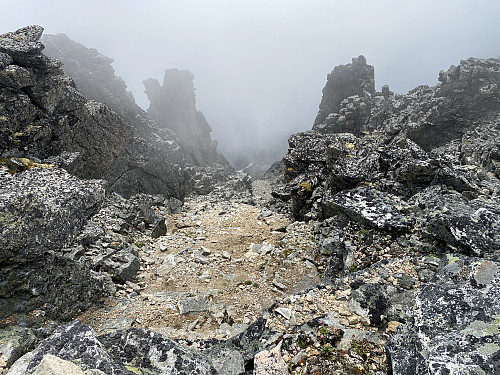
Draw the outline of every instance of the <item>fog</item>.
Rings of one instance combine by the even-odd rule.
[[[202,110],[213,129],[212,138],[218,139],[220,151],[234,161],[238,153],[261,152],[265,150],[276,156],[285,152],[287,135],[298,131],[310,129],[316,115],[327,75],[336,65],[350,62],[352,57],[363,54],[375,69],[376,89],[387,83],[393,92],[404,93],[420,84],[435,85],[440,70],[471,56],[483,58],[500,57],[500,2],[496,0],[409,0],[405,1],[373,0],[342,1],[330,0],[176,0],[152,1],[108,0],[102,1],[34,0],[12,1],[0,0],[0,34],[31,24],[40,24],[48,34],[65,33],[72,39],[113,58],[116,74],[123,78],[140,106],[147,109],[149,103],[144,93],[143,80],[150,77],[162,80],[166,68],[187,69],[194,73],[198,109]]]

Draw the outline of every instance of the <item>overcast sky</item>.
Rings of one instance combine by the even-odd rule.
[[[337,65],[350,62],[352,57],[363,54],[375,68],[376,88],[388,83],[393,91],[403,93],[421,84],[435,85],[440,70],[471,56],[483,58],[500,56],[500,0],[278,0],[84,0],[0,0],[0,34],[31,24],[40,24],[48,34],[65,33],[71,38],[114,59],[115,72],[124,79],[141,107],[147,109],[149,103],[143,92],[142,80],[152,77],[163,81],[163,71],[168,68],[188,69],[194,73],[198,107],[204,114],[214,130],[213,137],[218,139],[222,151],[266,144],[285,138],[293,132],[310,129],[317,112],[327,74]]]

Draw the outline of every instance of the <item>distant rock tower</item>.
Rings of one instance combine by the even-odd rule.
[[[314,125],[322,124],[330,113],[339,113],[341,107],[341,103],[346,97],[353,96],[366,97],[374,94],[375,90],[374,67],[366,64],[366,58],[361,55],[359,57],[353,58],[350,64],[336,66],[332,72],[327,77],[327,82],[323,90],[323,96],[319,107],[319,111],[315,120]]]
[[[167,69],[165,73],[163,86],[155,79],[148,79],[144,81],[147,96],[151,103],[148,112],[160,127],[171,129],[178,136],[178,140],[186,153],[192,158],[194,163],[201,166],[208,165],[215,163],[227,164],[224,158],[216,151],[217,143],[211,139],[210,134],[212,130],[201,111],[196,110],[195,90],[193,81],[195,76],[187,70]]]

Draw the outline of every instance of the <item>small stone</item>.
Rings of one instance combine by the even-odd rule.
[[[274,310],[281,315],[286,319],[290,319],[291,315],[291,309],[287,308],[278,308]]]
[[[273,285],[279,289],[284,290],[286,289],[286,285],[285,285],[282,283],[276,280],[274,280],[273,283]]]
[[[348,319],[347,317],[349,324],[350,325],[354,325],[358,323],[360,323],[360,317],[356,315],[351,315],[353,316],[348,316]]]
[[[191,331],[194,330],[196,326],[199,322],[198,318],[197,320],[196,318],[194,321],[189,324],[187,328],[189,330],[187,331]]]
[[[210,279],[211,277],[211,276],[209,272],[210,271],[204,270],[206,271],[203,271],[201,275],[199,277],[200,281],[204,281]]]
[[[207,257],[205,256],[209,256],[212,253],[211,250],[205,247],[201,247],[200,251],[201,255]]]
[[[194,256],[194,261],[197,263],[203,264],[207,264],[209,263],[209,259],[201,254],[199,253],[195,253]]]
[[[208,303],[204,298],[198,297],[189,297],[179,301],[178,304],[179,311],[181,315],[188,314],[188,313],[207,312],[209,308]]]
[[[387,325],[386,332],[389,333],[395,333],[396,330],[398,326],[400,326],[402,323],[395,321],[390,321]]]
[[[222,258],[227,259],[231,260],[229,259],[231,259],[231,254],[228,252],[224,250],[222,250],[221,253]]]

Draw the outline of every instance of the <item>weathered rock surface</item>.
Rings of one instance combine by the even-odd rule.
[[[147,113],[137,106],[131,93],[126,90],[125,82],[115,74],[111,64],[113,60],[70,39],[64,34],[44,35],[42,40],[45,45],[45,53],[49,56],[56,58],[64,63],[63,69],[75,82],[80,92],[87,98],[104,103],[117,113],[121,119],[131,126],[134,135],[144,141],[140,143],[134,142],[130,155],[139,166],[150,160],[143,170],[164,181],[150,181],[151,177],[146,173],[134,176],[130,171],[113,185],[115,190],[122,193],[126,191],[131,195],[138,192],[171,194],[179,198],[183,195],[161,190],[147,184],[170,181],[172,187],[172,182],[178,181],[178,189],[185,193],[193,190],[199,193],[208,193],[215,183],[226,179],[228,174],[232,169],[222,155],[216,151],[217,143],[210,138],[211,129],[201,112],[196,110],[195,93],[193,83],[193,76],[190,72],[173,69],[166,71],[164,87],[160,87],[158,82],[152,79],[145,81],[148,96],[151,101],[151,108]],[[135,183],[130,186],[124,186],[129,179]],[[172,167],[182,170],[172,174]],[[145,186],[133,186],[141,183]]]
[[[13,313],[42,309],[48,316],[64,320],[85,307],[111,292],[109,278],[93,273],[88,266],[63,256],[61,249],[72,244],[89,218],[99,210],[104,198],[103,181],[83,181],[58,168],[35,168],[14,175],[4,174],[0,181],[0,242],[2,250],[0,256],[2,262],[0,292],[0,317],[4,318]]]
[[[271,171],[268,181],[252,182],[243,174],[220,185],[228,170],[209,141],[209,128],[196,111],[191,73],[167,70],[165,84],[147,80],[153,120],[135,106],[122,81],[115,76],[108,59],[59,35],[47,39],[75,72],[87,95],[110,106],[86,100],[60,69],[60,63],[41,54],[40,28],[32,27],[0,37],[0,90],[6,115],[0,114],[2,153],[0,172],[1,273],[0,292],[0,372],[12,365],[9,374],[65,372],[92,374],[172,373],[187,374],[313,373],[344,374],[497,373],[500,364],[499,309],[500,245],[498,158],[500,61],[469,59],[441,74],[439,87],[418,87],[406,95],[394,95],[387,86],[375,93],[373,70],[362,56],[331,73],[314,129],[290,137],[290,152],[274,170],[284,172],[285,182]],[[96,174],[109,176],[109,188],[130,194],[129,200],[113,193],[104,198],[102,182],[80,180],[47,163],[51,162],[86,178]],[[59,325],[115,289],[119,290],[102,304],[78,316],[97,330],[76,322]],[[291,223],[283,216],[289,203],[295,218],[307,221]],[[155,168],[171,150],[177,162]],[[191,190],[209,195],[188,197],[185,207],[178,199]],[[159,101],[169,99],[173,106],[164,114]],[[157,180],[168,167],[175,177]],[[127,131],[108,138],[115,125]],[[99,140],[85,139],[94,127]],[[266,190],[272,183],[278,187],[271,198]],[[57,152],[53,153],[45,136],[49,134]],[[121,147],[128,156],[120,165]],[[131,195],[139,191],[164,193]],[[81,62],[75,54],[87,56]],[[37,149],[49,156],[34,154]]]
[[[223,157],[216,152],[214,144],[209,137],[200,138],[195,148],[211,150],[211,158],[205,154],[196,162],[179,141],[179,136],[167,127],[160,127],[141,109],[136,105],[123,80],[115,76],[109,59],[92,50],[72,41],[64,35],[48,36],[44,38],[51,56],[59,58],[66,64],[67,73],[73,76],[78,85],[63,71],[61,62],[42,53],[44,46],[39,40],[43,31],[40,26],[30,26],[11,33],[0,35],[2,59],[0,74],[0,158],[23,157],[31,159],[48,160],[83,178],[100,178],[108,180],[108,189],[128,197],[139,192],[159,194],[180,199],[193,190],[208,190],[207,177],[209,182],[226,178],[231,169]],[[209,128],[200,115],[196,114],[201,129]],[[214,170],[209,172],[199,169],[196,165],[213,166]]]
[[[290,150],[284,158],[286,186],[273,192],[273,197],[290,201],[293,214],[298,219],[319,220],[316,229],[320,252],[329,259],[322,281],[342,290],[349,288],[348,308],[363,320],[390,333],[399,325],[398,332],[387,347],[390,374],[452,373],[497,373],[500,364],[497,321],[498,300],[496,284],[500,244],[500,184],[498,170],[498,156],[500,129],[500,60],[470,58],[440,73],[437,87],[420,86],[405,95],[394,95],[386,85],[380,93],[366,88],[373,79],[373,70],[358,61],[335,69],[329,76],[318,115],[312,131],[295,134],[289,138]],[[345,88],[341,82],[351,82],[355,87]]]
[[[500,81],[500,61],[492,59],[482,60],[471,58],[445,72],[440,73],[441,84],[436,87],[420,87],[405,95],[364,91],[363,104],[368,110],[362,119],[354,120],[355,124],[346,125],[334,112],[321,123],[316,123],[311,131],[293,135],[289,140],[290,150],[284,159],[286,169],[287,189],[292,199],[292,211],[297,218],[324,218],[336,214],[343,214],[358,222],[392,230],[396,229],[408,232],[417,232],[420,237],[431,237],[454,249],[481,256],[500,246],[498,234],[499,180],[496,171],[498,160],[496,153],[500,131],[500,108],[497,85]],[[342,96],[341,103],[359,100],[339,88],[337,94]],[[467,145],[473,140],[478,149],[474,151]],[[343,73],[348,77],[355,64]],[[333,100],[331,96],[325,95],[324,101]],[[362,89],[365,81],[360,81],[358,89]],[[275,192],[276,196],[285,196],[284,192]]]
[[[410,312],[405,325],[401,326],[389,343],[387,349],[394,374],[465,373],[499,374],[500,357],[500,307],[498,303],[500,296],[500,263],[479,258],[471,258],[461,255],[449,255],[444,257],[434,280],[420,289],[417,293],[415,307]]]
[[[115,374],[119,375],[143,373],[172,374],[216,374],[215,370],[207,358],[168,339],[159,334],[140,329],[131,329],[97,337],[91,328],[76,322],[64,326],[58,327],[51,336],[41,342],[29,356],[26,361],[22,361],[23,366],[17,366],[9,373],[13,375],[22,374],[40,374],[51,373],[50,369],[57,365],[83,370],[86,374],[93,373],[98,370],[105,374]]]

